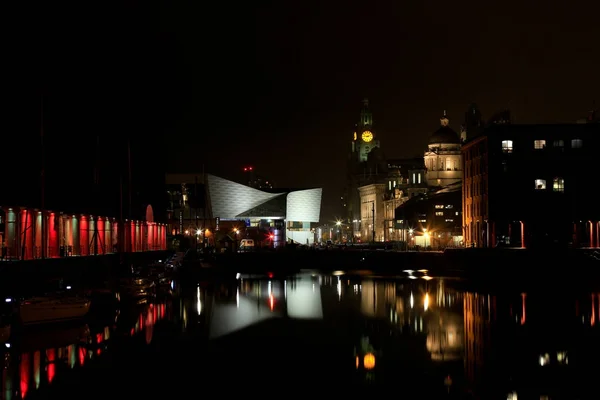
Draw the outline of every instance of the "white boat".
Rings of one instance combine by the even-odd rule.
[[[47,296],[45,297],[35,297],[21,302],[19,309],[21,322],[26,325],[31,324],[37,324],[73,320],[82,318],[88,313],[91,303],[89,299],[74,296],[60,297]]]

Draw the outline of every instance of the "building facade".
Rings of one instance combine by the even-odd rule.
[[[361,204],[361,214],[360,216],[361,224],[360,241],[367,242],[383,241],[385,236],[384,233],[384,223],[385,219],[384,204],[385,192],[386,188],[385,184],[370,184],[359,188],[359,192]]]
[[[427,169],[427,182],[430,187],[441,187],[462,181],[461,141],[457,133],[449,127],[449,119],[444,110],[444,114],[440,120],[441,127],[432,134],[429,140],[428,147],[423,158]]]
[[[310,224],[319,222],[321,205],[322,188],[303,189],[270,189],[269,191],[256,189],[217,176],[206,174],[206,189],[207,209],[211,219],[215,221],[215,231],[219,230],[218,225],[236,223],[244,227],[245,232],[253,231],[257,234],[264,234],[272,241],[272,245],[276,247],[290,241],[295,243],[313,245],[315,236]]]
[[[539,125],[492,124],[480,135],[470,140],[462,146],[465,177],[462,193],[463,203],[463,228],[466,246],[481,247],[509,246],[514,247],[549,246],[600,247],[600,210],[597,199],[593,194],[593,186],[597,176],[595,156],[600,145],[600,124],[592,122],[584,124]]]
[[[450,247],[461,247],[463,242],[461,223],[462,223],[462,183],[458,182],[437,191],[413,197],[396,209],[396,223],[400,230],[399,234],[409,247],[417,246],[423,248],[442,249]]]

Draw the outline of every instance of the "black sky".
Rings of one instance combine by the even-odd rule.
[[[417,1],[338,1],[220,2],[180,1],[150,2],[134,1],[71,5],[17,13],[11,19],[8,61],[14,69],[4,78],[14,91],[12,104],[4,110],[12,122],[35,114],[35,93],[42,88],[54,101],[54,130],[73,136],[96,130],[131,134],[152,146],[163,148],[160,138],[165,134],[171,170],[206,171],[237,179],[243,165],[253,164],[257,171],[283,187],[324,187],[323,221],[336,216],[349,140],[363,97],[370,97],[378,137],[388,158],[421,155],[430,133],[438,127],[440,113],[446,108],[456,131],[468,104],[476,101],[486,117],[503,108],[511,109],[516,122],[569,122],[584,116],[595,98],[600,104],[600,6],[598,2],[462,1],[421,0]],[[26,122],[18,129],[28,130]]]

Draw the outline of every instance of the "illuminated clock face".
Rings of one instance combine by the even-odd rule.
[[[363,141],[368,143],[368,142],[372,141],[373,137],[373,136],[372,132],[368,131],[364,131],[362,134],[362,139]]]
[[[353,140],[356,141],[357,139],[357,134],[355,131],[353,135]]]

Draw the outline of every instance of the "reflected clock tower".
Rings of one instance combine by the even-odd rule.
[[[370,151],[374,148],[379,146],[379,140],[376,139],[373,127],[373,120],[372,113],[369,108],[369,102],[367,98],[363,99],[363,106],[360,113],[360,119],[353,134],[352,147],[352,155],[360,162],[366,162]]]

